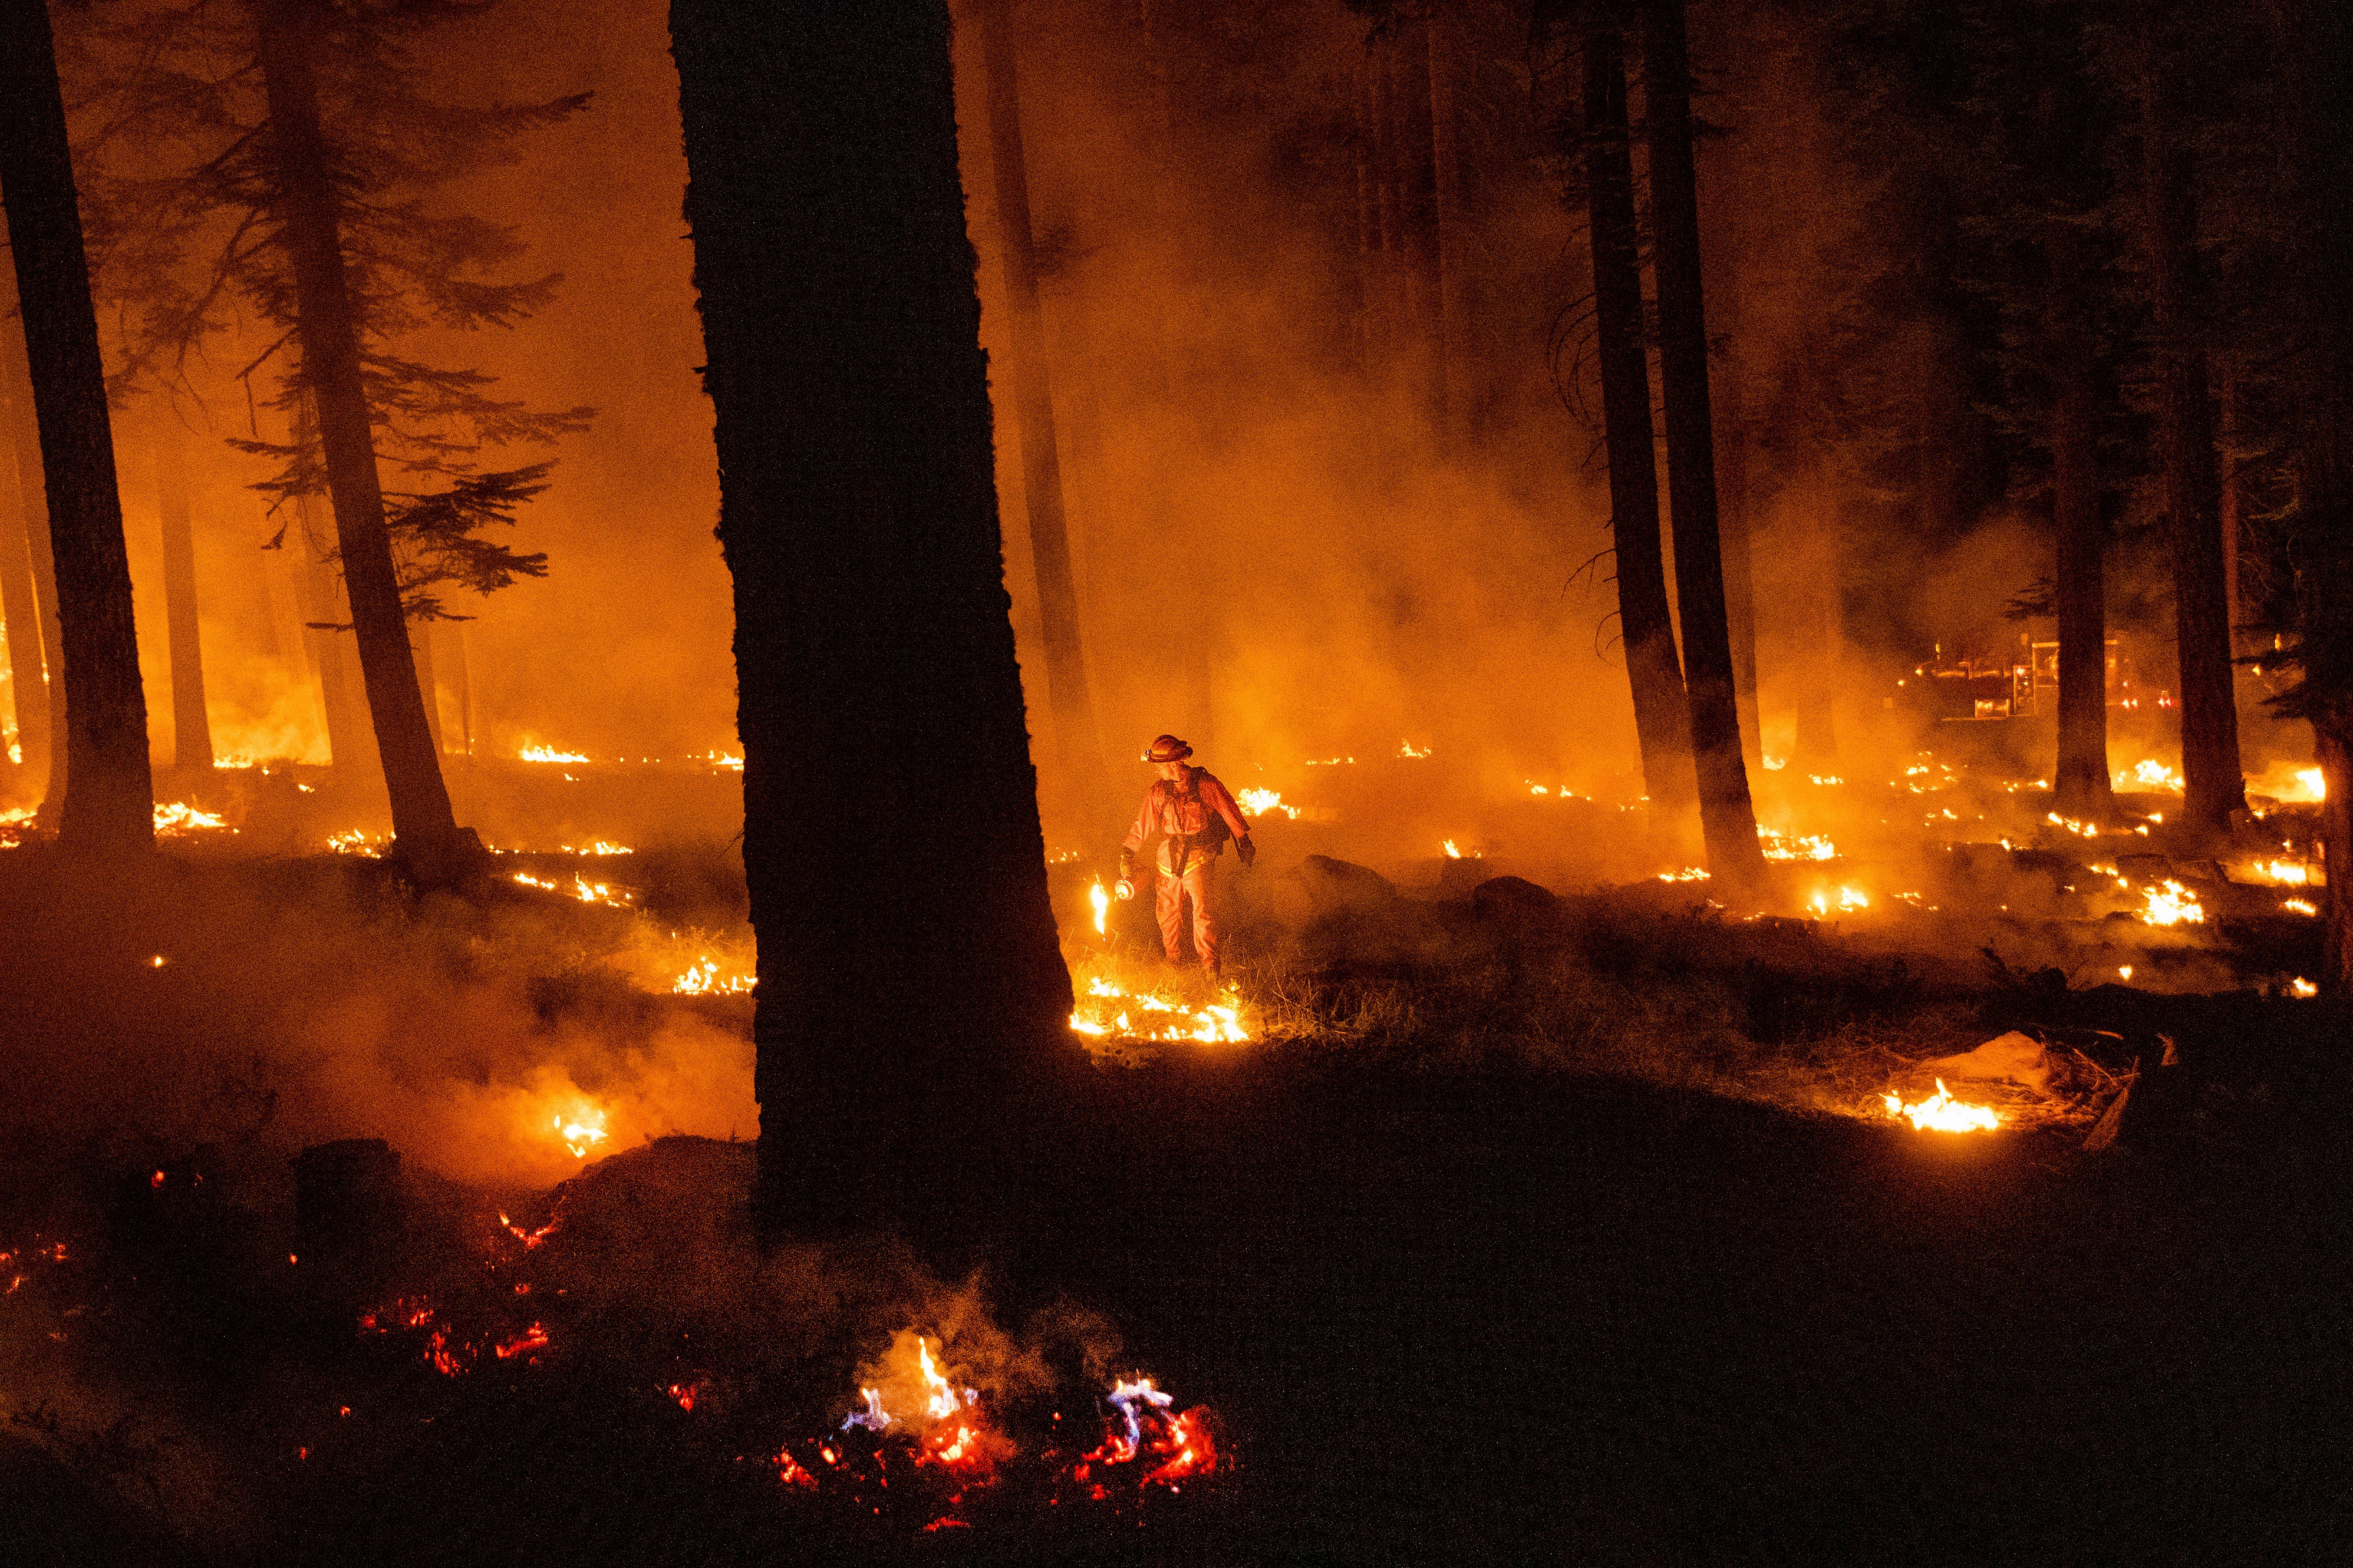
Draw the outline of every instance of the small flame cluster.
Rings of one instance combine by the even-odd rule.
[[[2142,890],[2143,903],[2141,918],[2149,924],[2167,927],[2186,923],[2201,923],[2206,920],[2205,911],[2194,894],[2179,881],[2168,879],[2145,887]]]
[[[1760,823],[1757,829],[1765,858],[1770,860],[1802,860],[1823,861],[1837,858],[1837,847],[1827,836],[1786,834]]]
[[[1991,1131],[2001,1125],[1999,1114],[1990,1108],[1955,1100],[1941,1079],[1936,1079],[1935,1095],[1907,1104],[1899,1093],[1890,1090],[1881,1097],[1888,1117],[1895,1121],[1908,1121],[1915,1131]]]
[[[739,973],[723,972],[719,960],[706,953],[691,963],[671,987],[674,994],[743,994],[751,993],[757,983],[754,976]]]
[[[204,811],[189,802],[156,803],[153,808],[153,830],[159,837],[182,837],[195,832],[222,829],[227,826],[219,814]]]
[[[628,908],[631,896],[628,891],[602,882],[590,882],[583,875],[575,874],[569,893],[583,902],[617,908]],[[565,891],[558,882],[519,872],[512,878],[517,883],[543,890]]]
[[[1243,1006],[1237,985],[1228,984],[1220,1001],[1197,1006],[1164,991],[1133,990],[1113,979],[1097,974],[1087,981],[1069,1021],[1071,1029],[1091,1037],[1154,1041],[1194,1041],[1209,1044],[1248,1042],[1251,1037],[1242,1020]]]
[[[1263,787],[1251,787],[1237,792],[1235,799],[1248,816],[1255,817],[1280,812],[1289,818],[1298,819],[1302,808],[1283,804],[1280,792]]]
[[[521,761],[538,763],[587,763],[590,759],[587,754],[565,751],[559,748],[542,744],[533,744],[520,748],[516,754]]]
[[[1028,1454],[1002,1426],[987,1396],[949,1376],[944,1342],[935,1358],[930,1340],[902,1330],[876,1383],[860,1386],[857,1402],[829,1436],[785,1443],[773,1457],[780,1484],[791,1495],[830,1495],[878,1515],[885,1501],[930,1516],[924,1532],[974,1527],[966,1514],[1014,1470],[1052,1508],[1068,1500],[1119,1506],[1157,1489],[1176,1494],[1187,1481],[1218,1474],[1222,1461],[1205,1407],[1177,1410],[1174,1398],[1148,1377],[1118,1380],[1100,1403],[1103,1436],[1097,1446],[1074,1458],[1053,1441]],[[899,1367],[912,1341],[914,1377]]]

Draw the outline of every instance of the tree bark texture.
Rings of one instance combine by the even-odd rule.
[[[1018,1081],[1067,1058],[1071,986],[1056,942],[1001,554],[975,269],[958,182],[947,7],[937,0],[672,0],[670,21],[690,173],[687,198],[722,477],[721,543],[734,581],[746,865],[758,950],[755,1093],[762,1106],[761,1178],[770,1214],[829,1223],[916,1212],[955,1194],[939,1172],[1008,1130],[1005,1109]]]
[[[2057,752],[2053,782],[2056,809],[2075,819],[2105,823],[2116,811],[2107,753],[2105,591],[2094,348],[2082,295],[2084,281],[2078,237],[2063,220],[2052,220],[2042,236],[2050,293],[2046,328],[2052,395],[2048,429],[2054,540],[2054,595],[2059,647]]]
[[[161,529],[174,726],[174,772],[186,778],[212,771],[216,759],[208,721],[200,638],[193,517],[185,452],[177,422],[167,408],[156,420],[153,450]]]
[[[1648,0],[1643,8],[1646,106],[1661,372],[1677,594],[1703,831],[1711,871],[1736,889],[1758,884],[1765,872],[1741,743],[1719,531],[1685,31],[1682,0]]]
[[[2185,820],[2215,831],[2227,830],[2231,814],[2246,806],[2236,714],[2230,611],[2212,402],[2207,363],[2192,318],[2196,283],[2195,222],[2189,152],[2174,141],[2170,85],[2152,48],[2139,71],[2143,248],[2148,271],[2150,316],[2158,386],[2158,438],[2163,489],[2173,555]]]
[[[153,849],[153,789],[143,693],[110,418],[79,212],[47,8],[39,0],[10,0],[0,7],[0,173],[20,301],[58,589],[69,788],[59,816],[59,844],[69,855],[110,858]]]
[[[321,31],[320,0],[255,0],[255,20],[278,181],[278,238],[291,269],[303,373],[312,393],[354,639],[390,802],[396,851],[426,881],[449,881],[480,852],[479,842],[458,829],[423,704],[391,549],[363,373],[359,324],[345,263],[331,148],[321,118],[312,62]]]
[[[1621,634],[1647,796],[1667,809],[1685,809],[1696,799],[1689,712],[1667,591],[1662,551],[1649,372],[1643,339],[1638,232],[1633,194],[1622,41],[1614,29],[1596,26],[1584,39],[1582,70],[1583,148],[1593,263],[1597,345],[1611,508],[1611,526]]]
[[[1103,769],[1073,578],[1055,412],[1036,261],[1020,111],[1014,0],[983,0],[976,18],[982,36],[991,154],[1012,352],[1006,377],[1010,386],[1039,601],[1050,705],[1054,720],[1057,752],[1071,780],[1097,780]]]
[[[37,801],[49,773],[51,731],[41,599],[36,586],[29,537],[37,515],[31,493],[39,483],[38,470],[27,473],[18,465],[14,449],[0,455],[0,466],[17,502],[12,511],[0,516],[0,616],[4,616],[21,764],[16,779],[19,792]],[[13,422],[19,416],[18,399],[11,395],[0,416]],[[0,333],[11,330],[0,323]]]

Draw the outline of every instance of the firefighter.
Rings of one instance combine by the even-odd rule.
[[[1219,975],[1216,863],[1229,837],[1243,867],[1251,866],[1257,854],[1248,826],[1229,791],[1208,770],[1185,763],[1194,750],[1178,737],[1164,733],[1155,740],[1141,760],[1155,764],[1160,776],[1148,789],[1120,854],[1116,896],[1125,900],[1136,891],[1131,877],[1134,858],[1155,831],[1163,836],[1156,853],[1155,913],[1168,960],[1181,963],[1185,900],[1192,900],[1194,948],[1206,973]]]

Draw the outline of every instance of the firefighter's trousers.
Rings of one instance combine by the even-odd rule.
[[[1218,950],[1219,930],[1216,877],[1217,858],[1196,854],[1188,862],[1181,878],[1156,871],[1155,911],[1166,954],[1171,963],[1182,963],[1186,900],[1191,900],[1193,947],[1205,971],[1214,977],[1219,972]]]

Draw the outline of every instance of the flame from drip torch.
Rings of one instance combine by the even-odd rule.
[[[1092,909],[1094,929],[1099,936],[1107,934],[1106,925],[1109,902],[1109,895],[1099,878],[1091,889],[1089,896]]]

